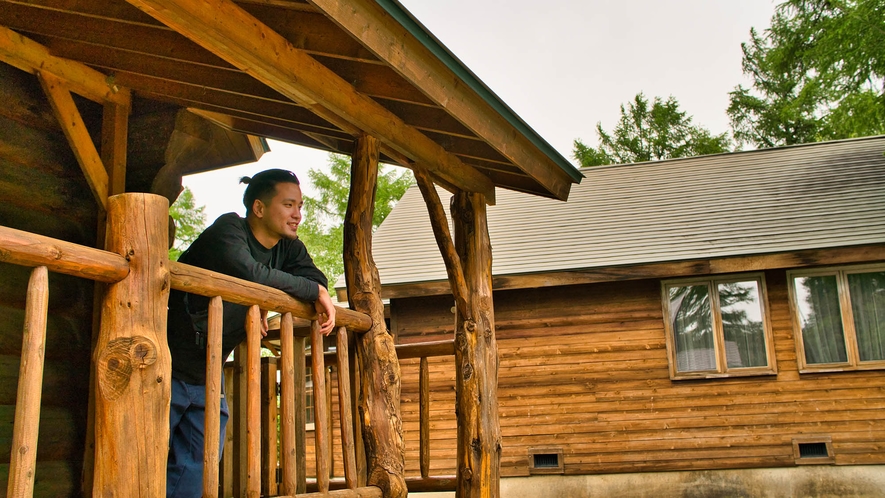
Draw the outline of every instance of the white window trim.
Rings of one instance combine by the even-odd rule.
[[[831,266],[809,269],[793,270],[787,271],[787,279],[791,320],[794,333],[798,367],[800,373],[818,373],[885,369],[885,360],[861,362],[859,358],[859,351],[848,289],[847,278],[847,273],[861,273],[873,271],[885,271],[885,264],[881,263],[870,264]],[[838,294],[844,335],[846,344],[847,362],[835,363],[807,364],[801,325],[794,282],[795,277],[822,276],[835,275],[837,279]]]
[[[771,324],[767,290],[763,272],[701,276],[685,278],[661,280],[662,305],[668,358],[670,380],[710,379],[770,375],[777,375],[777,368],[773,332]],[[763,327],[763,334],[768,365],[761,367],[728,368],[726,363],[724,337],[721,314],[719,310],[718,292],[710,292],[711,304],[715,304],[716,312],[713,313],[714,339],[714,351],[717,370],[678,372],[676,342],[671,325],[668,287],[675,285],[707,285],[712,291],[716,290],[715,285],[719,283],[739,282],[755,280],[758,284]]]

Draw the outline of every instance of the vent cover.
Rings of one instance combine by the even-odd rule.
[[[828,464],[835,463],[834,453],[832,446],[832,440],[830,436],[804,436],[792,439],[794,459],[795,463],[800,465],[807,464]]]
[[[799,458],[825,458],[829,457],[826,443],[822,442],[814,442],[810,443],[799,443]]]
[[[536,468],[557,468],[560,466],[558,454],[544,453],[533,454],[534,466]]]
[[[557,447],[548,447],[544,448],[532,448],[528,449],[529,457],[528,465],[530,474],[562,474],[564,469],[562,449]]]

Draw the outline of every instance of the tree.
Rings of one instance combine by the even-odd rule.
[[[641,92],[627,106],[621,105],[621,118],[611,134],[605,132],[599,122],[596,127],[599,138],[599,148],[588,147],[578,139],[574,142],[574,156],[583,167],[620,163],[631,163],[727,152],[730,144],[727,134],[713,135],[706,129],[692,124],[692,119],[684,111],[680,111],[678,101],[672,96],[665,101],[656,96],[651,104]]]
[[[308,248],[315,263],[327,276],[331,285],[344,273],[343,260],[343,220],[346,212],[350,190],[350,157],[330,153],[328,164],[329,168],[328,173],[317,169],[311,169],[308,174],[309,179],[318,192],[317,196],[305,196],[304,220],[299,227],[299,236]],[[412,183],[412,175],[408,170],[401,172],[395,169],[389,169],[382,165],[378,175],[373,223],[373,228],[377,228],[389,214],[397,202]]]
[[[205,206],[196,207],[193,193],[186,186],[175,202],[171,205],[169,210],[170,216],[174,219],[176,228],[175,235],[175,242],[169,250],[169,258],[176,261],[181,254],[199,235],[205,227],[206,221]]]
[[[736,142],[761,147],[769,147],[885,133],[885,0],[788,0],[777,7],[769,28],[761,36],[755,29],[751,30],[751,42],[742,44],[744,73],[752,78],[752,90],[739,85],[731,93],[728,111]]]

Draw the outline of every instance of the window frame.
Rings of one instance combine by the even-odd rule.
[[[777,367],[773,332],[771,324],[767,289],[763,272],[720,275],[711,275],[661,280],[662,307],[665,331],[670,380],[713,379],[770,375],[777,375]],[[704,370],[685,372],[678,372],[676,339],[671,324],[669,287],[706,284],[710,296],[714,338],[714,350],[716,370]],[[719,300],[718,284],[755,281],[757,285],[767,362],[766,366],[752,367],[728,367],[725,352],[725,339]]]
[[[787,271],[787,279],[791,321],[794,334],[798,368],[800,373],[815,373],[872,370],[880,370],[885,369],[885,360],[877,360],[864,362],[860,362],[860,354],[854,322],[848,279],[848,274],[867,273],[885,271],[885,263],[875,263],[871,264],[844,265],[792,270]],[[847,361],[841,362],[810,364],[806,363],[805,346],[797,300],[798,296],[795,289],[795,277],[821,277],[823,276],[836,276],[837,292],[840,309]]]

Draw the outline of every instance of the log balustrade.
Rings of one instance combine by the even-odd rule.
[[[22,356],[7,496],[24,497],[33,496],[47,315],[49,272],[69,274],[111,284],[102,305],[102,330],[94,358],[98,365],[96,423],[104,426],[96,432],[95,494],[106,496],[159,496],[164,494],[171,367],[165,336],[165,301],[171,288],[210,297],[207,349],[207,394],[204,496],[217,496],[218,484],[219,409],[221,394],[221,313],[223,301],[250,306],[247,322],[246,369],[246,449],[245,496],[257,498],[261,494],[260,309],[282,312],[281,359],[283,370],[281,391],[282,496],[306,496],[297,460],[306,453],[296,445],[296,425],[304,420],[295,405],[297,364],[304,364],[303,339],[298,360],[293,335],[293,316],[314,321],[311,337],[313,351],[322,351],[322,342],[313,305],[289,297],[285,292],[165,259],[167,201],[149,194],[126,194],[109,198],[108,243],[116,252],[104,251],[0,226],[0,261],[34,267],[27,294]],[[347,451],[345,470],[348,489],[329,492],[328,471],[322,471],[330,451],[328,438],[317,438],[318,485],[320,494],[345,497],[382,497],[382,490],[374,486],[358,486],[352,427],[342,427]],[[371,329],[371,319],[364,314],[339,308],[336,319],[340,372],[349,372],[348,332],[360,333]],[[316,406],[325,406],[324,355],[311,355]],[[349,374],[339,375],[342,421],[352,421]],[[326,433],[323,414],[317,414],[317,434]]]

